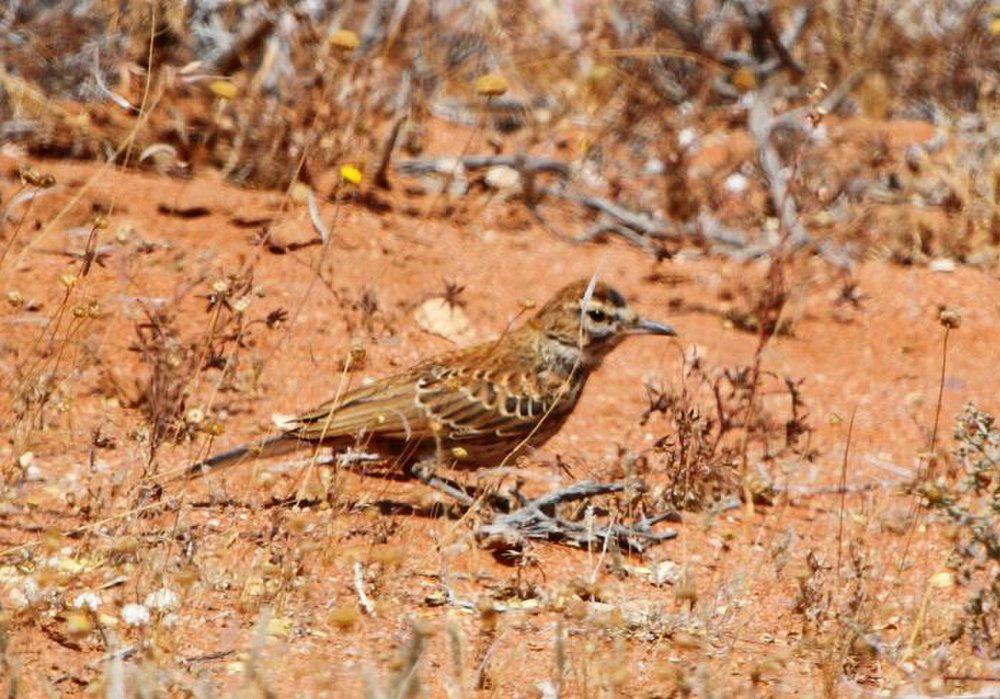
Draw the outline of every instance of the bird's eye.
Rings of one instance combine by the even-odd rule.
[[[608,318],[607,314],[603,311],[599,309],[591,309],[587,311],[588,317],[593,321],[599,323],[605,322]]]

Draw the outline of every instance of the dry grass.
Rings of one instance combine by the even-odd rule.
[[[875,257],[906,265],[971,266],[995,275],[1000,249],[997,10],[984,2],[872,2],[774,3],[771,28],[800,35],[783,57],[735,3],[538,3],[80,3],[10,3],[0,14],[0,126],[5,158],[20,164],[0,176],[0,282],[5,299],[0,425],[7,437],[0,466],[0,684],[10,697],[46,692],[130,696],[365,692],[368,697],[479,696],[534,692],[541,696],[727,696],[735,692],[908,693],[986,692],[997,686],[1000,467],[995,417],[971,405],[957,417],[952,443],[937,438],[948,374],[941,366],[930,439],[892,434],[920,464],[904,478],[856,482],[852,438],[810,374],[802,381],[777,366],[801,327],[816,333],[815,297],[835,288],[831,326],[853,324],[867,303],[852,272],[830,268],[822,243],[845,250],[853,263]],[[633,557],[610,542],[580,552],[528,546],[510,566],[482,562],[469,517],[424,494],[399,503],[382,483],[349,489],[346,472],[293,465],[254,471],[248,491],[212,482],[208,496],[162,489],[162,480],[210,449],[225,431],[247,432],[298,338],[335,318],[318,336],[333,359],[296,356],[308,375],[335,367],[338,381],[414,358],[396,350],[417,296],[440,292],[440,276],[410,284],[405,302],[383,288],[390,261],[357,284],[337,266],[356,248],[373,247],[389,261],[432,250],[446,260],[448,302],[466,304],[461,258],[434,248],[434,226],[459,227],[472,251],[500,236],[622,237],[651,254],[648,285],[685,285],[673,271],[697,256],[730,260],[708,301],[680,300],[670,308],[692,322],[716,315],[731,338],[754,337],[748,362],[712,361],[689,346],[677,378],[651,381],[640,427],[651,434],[606,460],[587,452],[568,468],[603,477],[641,478],[648,487],[584,504],[570,513],[578,523],[677,508],[685,534],[683,546]],[[280,192],[257,211],[224,214],[248,242],[222,261],[128,224],[132,193],[93,194],[112,170],[94,164],[86,181],[56,179],[43,158],[81,158],[222,189],[207,176]],[[479,485],[512,501],[550,477],[533,464],[534,483],[492,473]],[[756,142],[747,109],[765,93],[777,126]],[[162,195],[159,220],[178,223],[221,214],[187,207]],[[345,230],[368,211],[401,237]],[[479,167],[456,160],[476,154],[513,156],[512,165]],[[272,260],[294,255],[295,272],[261,281]],[[807,472],[841,468],[836,484],[803,485]],[[969,397],[995,401],[995,383],[966,387]],[[437,159],[431,169],[391,165],[421,155]],[[802,224],[817,243],[796,248],[793,228]],[[558,161],[533,171],[519,154]],[[74,465],[43,472],[64,450]],[[578,205],[583,195],[627,211],[612,209]],[[812,443],[825,419],[826,452]],[[757,640],[762,618],[777,632]]]

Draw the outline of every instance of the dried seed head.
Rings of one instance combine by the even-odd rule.
[[[493,97],[500,96],[506,93],[508,89],[508,81],[501,73],[493,72],[480,76],[475,82],[475,86],[476,92],[480,95],[488,97]]]
[[[73,611],[66,614],[66,634],[72,638],[81,638],[87,636],[94,628],[94,624],[90,614],[82,610],[80,611]]]
[[[330,45],[334,48],[344,52],[350,52],[357,48],[360,44],[359,39],[356,33],[347,29],[338,29],[330,35],[328,40]]]
[[[30,166],[25,165],[20,168],[19,173],[20,178],[23,184],[29,185],[43,189],[47,189],[53,186],[56,182],[54,177],[50,174],[46,173],[42,173]]]
[[[962,320],[961,311],[955,309],[941,308],[938,315],[939,322],[942,326],[948,329],[956,329],[960,328]]]
[[[238,90],[236,86],[227,80],[216,80],[211,83],[209,87],[213,94],[222,99],[227,100],[231,100],[237,96]]]
[[[757,78],[753,69],[748,66],[741,66],[734,71],[731,76],[731,83],[739,92],[744,93],[756,89],[757,85]]]
[[[327,619],[328,623],[332,626],[343,631],[347,631],[354,627],[360,618],[360,614],[355,606],[351,605],[341,605],[332,610]]]
[[[360,345],[353,345],[349,351],[348,349],[348,356],[351,362],[351,366],[356,368],[365,366],[365,362],[368,358],[368,351]]]

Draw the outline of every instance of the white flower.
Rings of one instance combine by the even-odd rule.
[[[100,606],[102,601],[99,595],[91,591],[87,591],[78,595],[73,601],[72,606],[79,609],[88,609],[91,611],[96,612]]]
[[[177,614],[171,612],[165,615],[161,620],[161,625],[165,627],[170,628],[174,627],[179,623],[179,618]]]
[[[142,605],[131,603],[125,605],[121,611],[121,616],[126,625],[136,627],[147,625],[150,621],[150,614],[148,609]]]
[[[162,588],[147,595],[145,602],[145,606],[157,611],[169,611],[177,608],[179,602],[177,594],[168,588]]]

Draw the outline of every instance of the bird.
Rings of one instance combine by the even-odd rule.
[[[183,477],[195,478],[244,461],[326,446],[340,452],[360,449],[377,461],[409,470],[417,475],[429,473],[428,465],[476,469],[510,463],[520,455],[545,443],[557,433],[574,409],[589,378],[613,349],[631,335],[676,336],[673,327],[639,316],[620,293],[606,283],[582,279],[566,285],[525,322],[491,341],[427,358],[407,370],[354,389],[283,422],[280,433],[244,444],[189,466]]]

